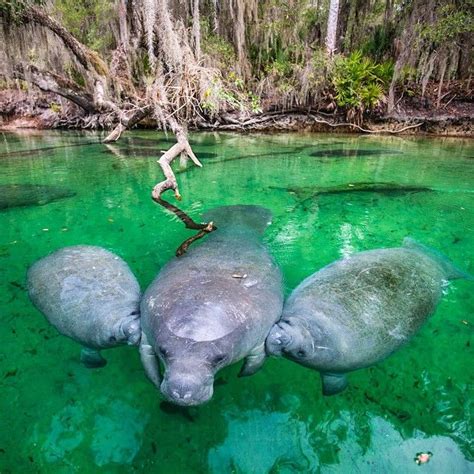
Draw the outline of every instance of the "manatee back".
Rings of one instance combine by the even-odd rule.
[[[205,221],[213,221],[217,228],[222,230],[231,228],[235,230],[239,228],[258,233],[259,235],[264,233],[265,229],[271,224],[272,214],[270,210],[261,206],[255,205],[231,205],[229,206],[223,206],[209,210],[205,213],[203,217]]]
[[[139,310],[140,290],[137,280],[125,262],[114,254],[102,248],[93,246],[73,246],[61,249],[41,259],[31,266],[27,274],[29,296],[33,303],[57,329],[61,333],[88,347],[99,349],[116,345],[126,341],[110,340],[111,335],[116,334],[116,328],[129,314],[137,314]]]
[[[232,352],[236,361],[249,350],[254,348],[258,342],[263,343],[271,327],[281,314],[283,300],[282,279],[281,271],[263,245],[252,237],[240,234],[237,239],[233,233],[227,233],[219,226],[213,239],[207,239],[200,245],[194,247],[183,257],[175,258],[164,267],[146,291],[141,302],[142,328],[156,349],[172,342],[181,357],[189,348],[196,354],[209,352],[209,346],[218,344],[225,352]]]
[[[316,328],[315,333],[324,333],[327,338],[326,343],[339,354],[339,359],[324,370],[352,370],[370,365],[384,358],[408,340],[434,311],[442,293],[445,276],[440,266],[429,257],[419,252],[404,248],[395,248],[362,252],[328,265],[305,280],[293,293],[285,306],[285,313],[303,318]]]

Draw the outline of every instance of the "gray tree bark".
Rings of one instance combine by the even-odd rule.
[[[326,48],[327,52],[329,56],[333,56],[336,49],[336,37],[337,27],[339,12],[339,0],[330,0],[329,12],[327,25]]]

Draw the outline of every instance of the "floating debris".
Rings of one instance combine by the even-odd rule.
[[[433,455],[432,453],[428,451],[429,452],[421,452],[417,453],[414,459],[417,465],[428,463]]]

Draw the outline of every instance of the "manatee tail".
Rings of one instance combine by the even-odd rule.
[[[218,228],[233,227],[237,226],[240,227],[244,226],[253,229],[262,234],[271,223],[272,215],[271,211],[263,207],[255,205],[234,205],[230,206],[224,206],[209,210],[202,216],[206,222],[213,221]]]
[[[411,249],[416,250],[428,256],[438,263],[441,266],[449,280],[458,279],[465,279],[474,281],[474,277],[468,273],[456,267],[447,257],[437,250],[419,243],[410,237],[406,237],[403,241],[403,247]]]

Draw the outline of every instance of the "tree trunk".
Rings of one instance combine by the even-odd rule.
[[[37,7],[31,6],[24,11],[23,16],[23,20],[33,22],[45,27],[54,32],[64,43],[67,47],[75,56],[84,68],[89,71],[100,76],[106,76],[108,72],[107,64],[94,52],[78,41],[74,37],[70,32],[54,19]]]
[[[330,0],[329,12],[327,26],[326,47],[327,53],[330,57],[333,56],[336,49],[336,37],[338,20],[339,12],[339,0]]]
[[[200,19],[199,0],[194,0],[193,13],[193,32],[194,46],[194,50],[196,61],[200,62],[201,52],[201,40]]]
[[[43,91],[55,93],[71,101],[89,113],[97,113],[98,111],[94,103],[92,96],[68,79],[52,72],[42,71],[33,65],[25,66],[19,65],[15,68],[14,77],[32,82],[35,85]]]

